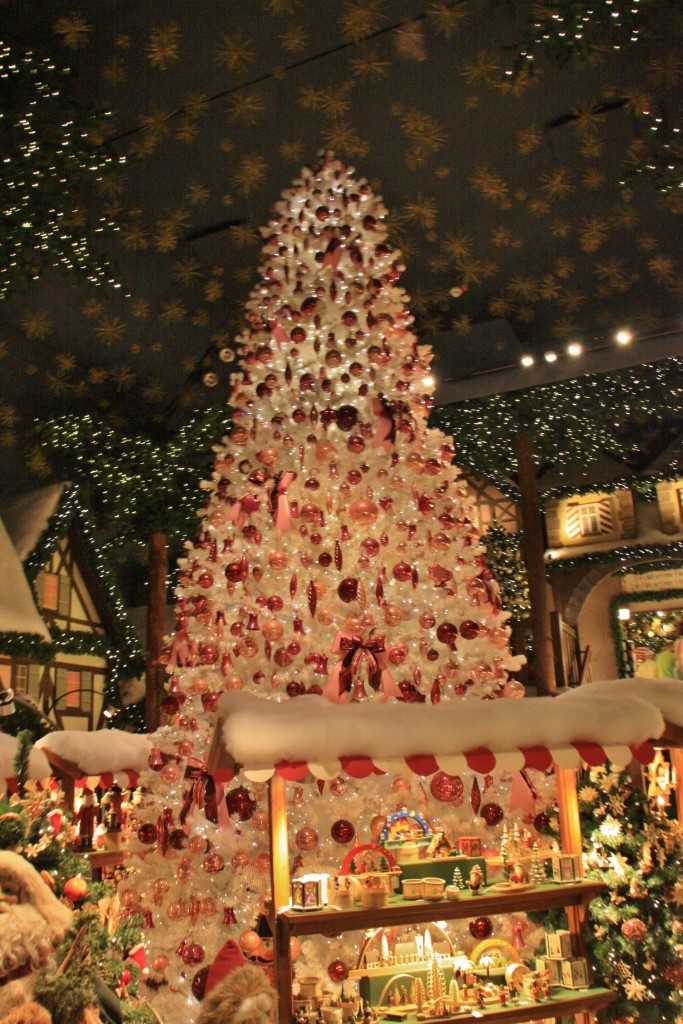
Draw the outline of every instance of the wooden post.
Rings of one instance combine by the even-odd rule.
[[[275,772],[269,783],[269,798],[272,911],[275,918],[272,929],[274,940],[274,966],[279,1008],[279,1020],[285,1024],[292,1018],[292,970],[290,950],[290,934],[286,918],[279,912],[290,904],[290,883],[285,780]]]
[[[556,780],[558,811],[562,852],[575,854],[581,857],[583,848],[578,801],[576,774],[574,769],[561,768],[556,765],[554,771]],[[585,956],[586,952],[582,939],[582,933],[585,925],[587,910],[587,903],[565,906],[569,930],[571,932],[576,954]],[[591,1013],[581,1013],[574,1016],[584,1024],[591,1024],[593,1018]]]
[[[518,478],[520,489],[520,503],[524,535],[523,556],[528,578],[531,609],[531,622],[535,685],[539,695],[554,695],[556,691],[553,650],[550,635],[549,605],[544,560],[545,547],[542,512],[539,504],[537,483],[531,436],[520,430],[515,436],[514,444],[518,467]]]
[[[165,532],[161,530],[150,533],[148,553],[147,631],[146,672],[145,715],[147,731],[152,732],[159,727],[159,702],[164,689],[165,671],[159,661],[166,629],[166,587],[168,567],[167,537]]]

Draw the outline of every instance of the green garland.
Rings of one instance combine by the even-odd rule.
[[[620,677],[628,677],[631,673],[631,667],[627,658],[626,647],[627,642],[631,640],[618,615],[618,609],[633,603],[657,603],[674,599],[683,601],[683,590],[662,590],[660,591],[648,591],[632,593],[625,593],[612,599],[610,603],[610,623],[618,665]],[[653,646],[656,651],[661,645]]]
[[[619,562],[624,563],[631,559],[647,560],[651,563],[653,559],[670,558],[678,558],[683,559],[683,540],[676,540],[668,544],[622,546],[602,551],[590,552],[571,558],[558,559],[547,563],[547,570],[552,574],[559,571],[569,571],[589,565],[601,565]],[[630,571],[623,563],[619,571]]]

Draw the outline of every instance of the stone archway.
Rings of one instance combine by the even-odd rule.
[[[616,678],[620,674],[620,661],[617,655],[613,610],[614,600],[637,601],[637,592],[623,592],[619,569],[637,567],[646,571],[648,567],[662,569],[662,558],[635,557],[621,561],[587,566],[585,573],[574,578],[563,595],[563,617],[565,622],[577,632],[581,649],[590,647],[592,659],[591,664],[592,679]],[[679,568],[683,560],[679,557],[671,559],[671,567]]]

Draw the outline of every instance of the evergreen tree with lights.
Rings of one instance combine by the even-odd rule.
[[[269,885],[268,821],[265,786],[234,786],[225,795],[207,774],[205,762],[221,691],[249,690],[274,700],[294,699],[302,693],[322,694],[332,702],[393,699],[409,703],[518,695],[521,687],[506,675],[521,663],[509,654],[507,620],[469,512],[467,489],[452,464],[452,442],[426,424],[432,401],[429,347],[419,345],[398,279],[402,269],[398,252],[388,243],[382,201],[338,161],[327,155],[285,192],[266,230],[260,279],[247,306],[248,327],[238,339],[243,368],[232,380],[233,427],[215,451],[214,475],[203,484],[206,499],[196,540],[188,543],[176,596],[177,631],[164,655],[169,681],[161,709],[168,718],[140,781],[146,792],[137,822],[138,868],[122,885],[121,902],[147,919],[149,978],[161,1015],[176,1020],[179,1001],[188,1022],[196,1009],[211,961],[228,937],[238,938],[245,955],[267,960],[267,949],[254,927],[265,908]],[[376,836],[376,817],[411,790],[410,780],[386,776],[369,793],[346,779],[332,779],[321,795],[305,800],[301,786],[292,789],[290,823],[296,869],[338,870],[341,850],[359,835]],[[339,983],[354,953],[345,936],[335,941],[327,974]],[[306,943],[308,973],[325,970],[325,955],[311,940]],[[442,794],[438,803],[442,823],[449,809]],[[466,811],[460,831],[472,826]],[[429,799],[421,786],[413,798]]]
[[[587,944],[597,973],[617,994],[617,1001],[601,1013],[601,1020],[634,1020],[641,1024],[678,1021],[683,1008],[683,963],[680,937],[682,928],[683,884],[680,879],[683,866],[683,838],[680,825],[667,816],[669,796],[657,782],[657,759],[646,773],[650,778],[645,793],[640,779],[632,779],[627,772],[606,767],[592,768],[579,779],[579,798],[588,878],[606,883],[607,892],[589,903]]]
[[[95,132],[96,116],[84,111],[71,97],[71,70],[49,57],[16,49],[0,40],[0,73],[3,101],[1,111],[3,173],[0,188],[3,217],[0,226],[0,300],[17,290],[23,290],[49,266],[82,273],[94,284],[113,283],[113,270],[91,245],[94,233],[115,228],[113,223],[100,216],[96,225],[89,224],[84,201],[94,182],[115,169],[118,160],[105,147],[88,144]]]

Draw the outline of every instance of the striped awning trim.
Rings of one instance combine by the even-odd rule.
[[[374,760],[368,757],[345,757],[322,764],[303,761],[283,762],[273,765],[254,765],[240,766],[239,773],[252,782],[265,782],[276,774],[289,781],[300,782],[310,775],[317,779],[328,780],[341,775],[362,779],[374,775],[410,773],[425,777],[441,772],[452,775],[467,771],[486,775],[496,768],[511,771],[526,769],[548,770],[554,767],[578,769],[584,766],[595,767],[609,762],[622,768],[634,759],[645,765],[654,758],[654,746],[649,742],[636,746],[621,745],[605,746],[590,742],[576,742],[567,747],[555,748],[536,746],[505,752],[494,752],[486,748],[480,748],[459,754],[442,756],[418,755],[395,761]],[[217,781],[228,782],[236,775],[229,769],[220,769],[214,773]]]

